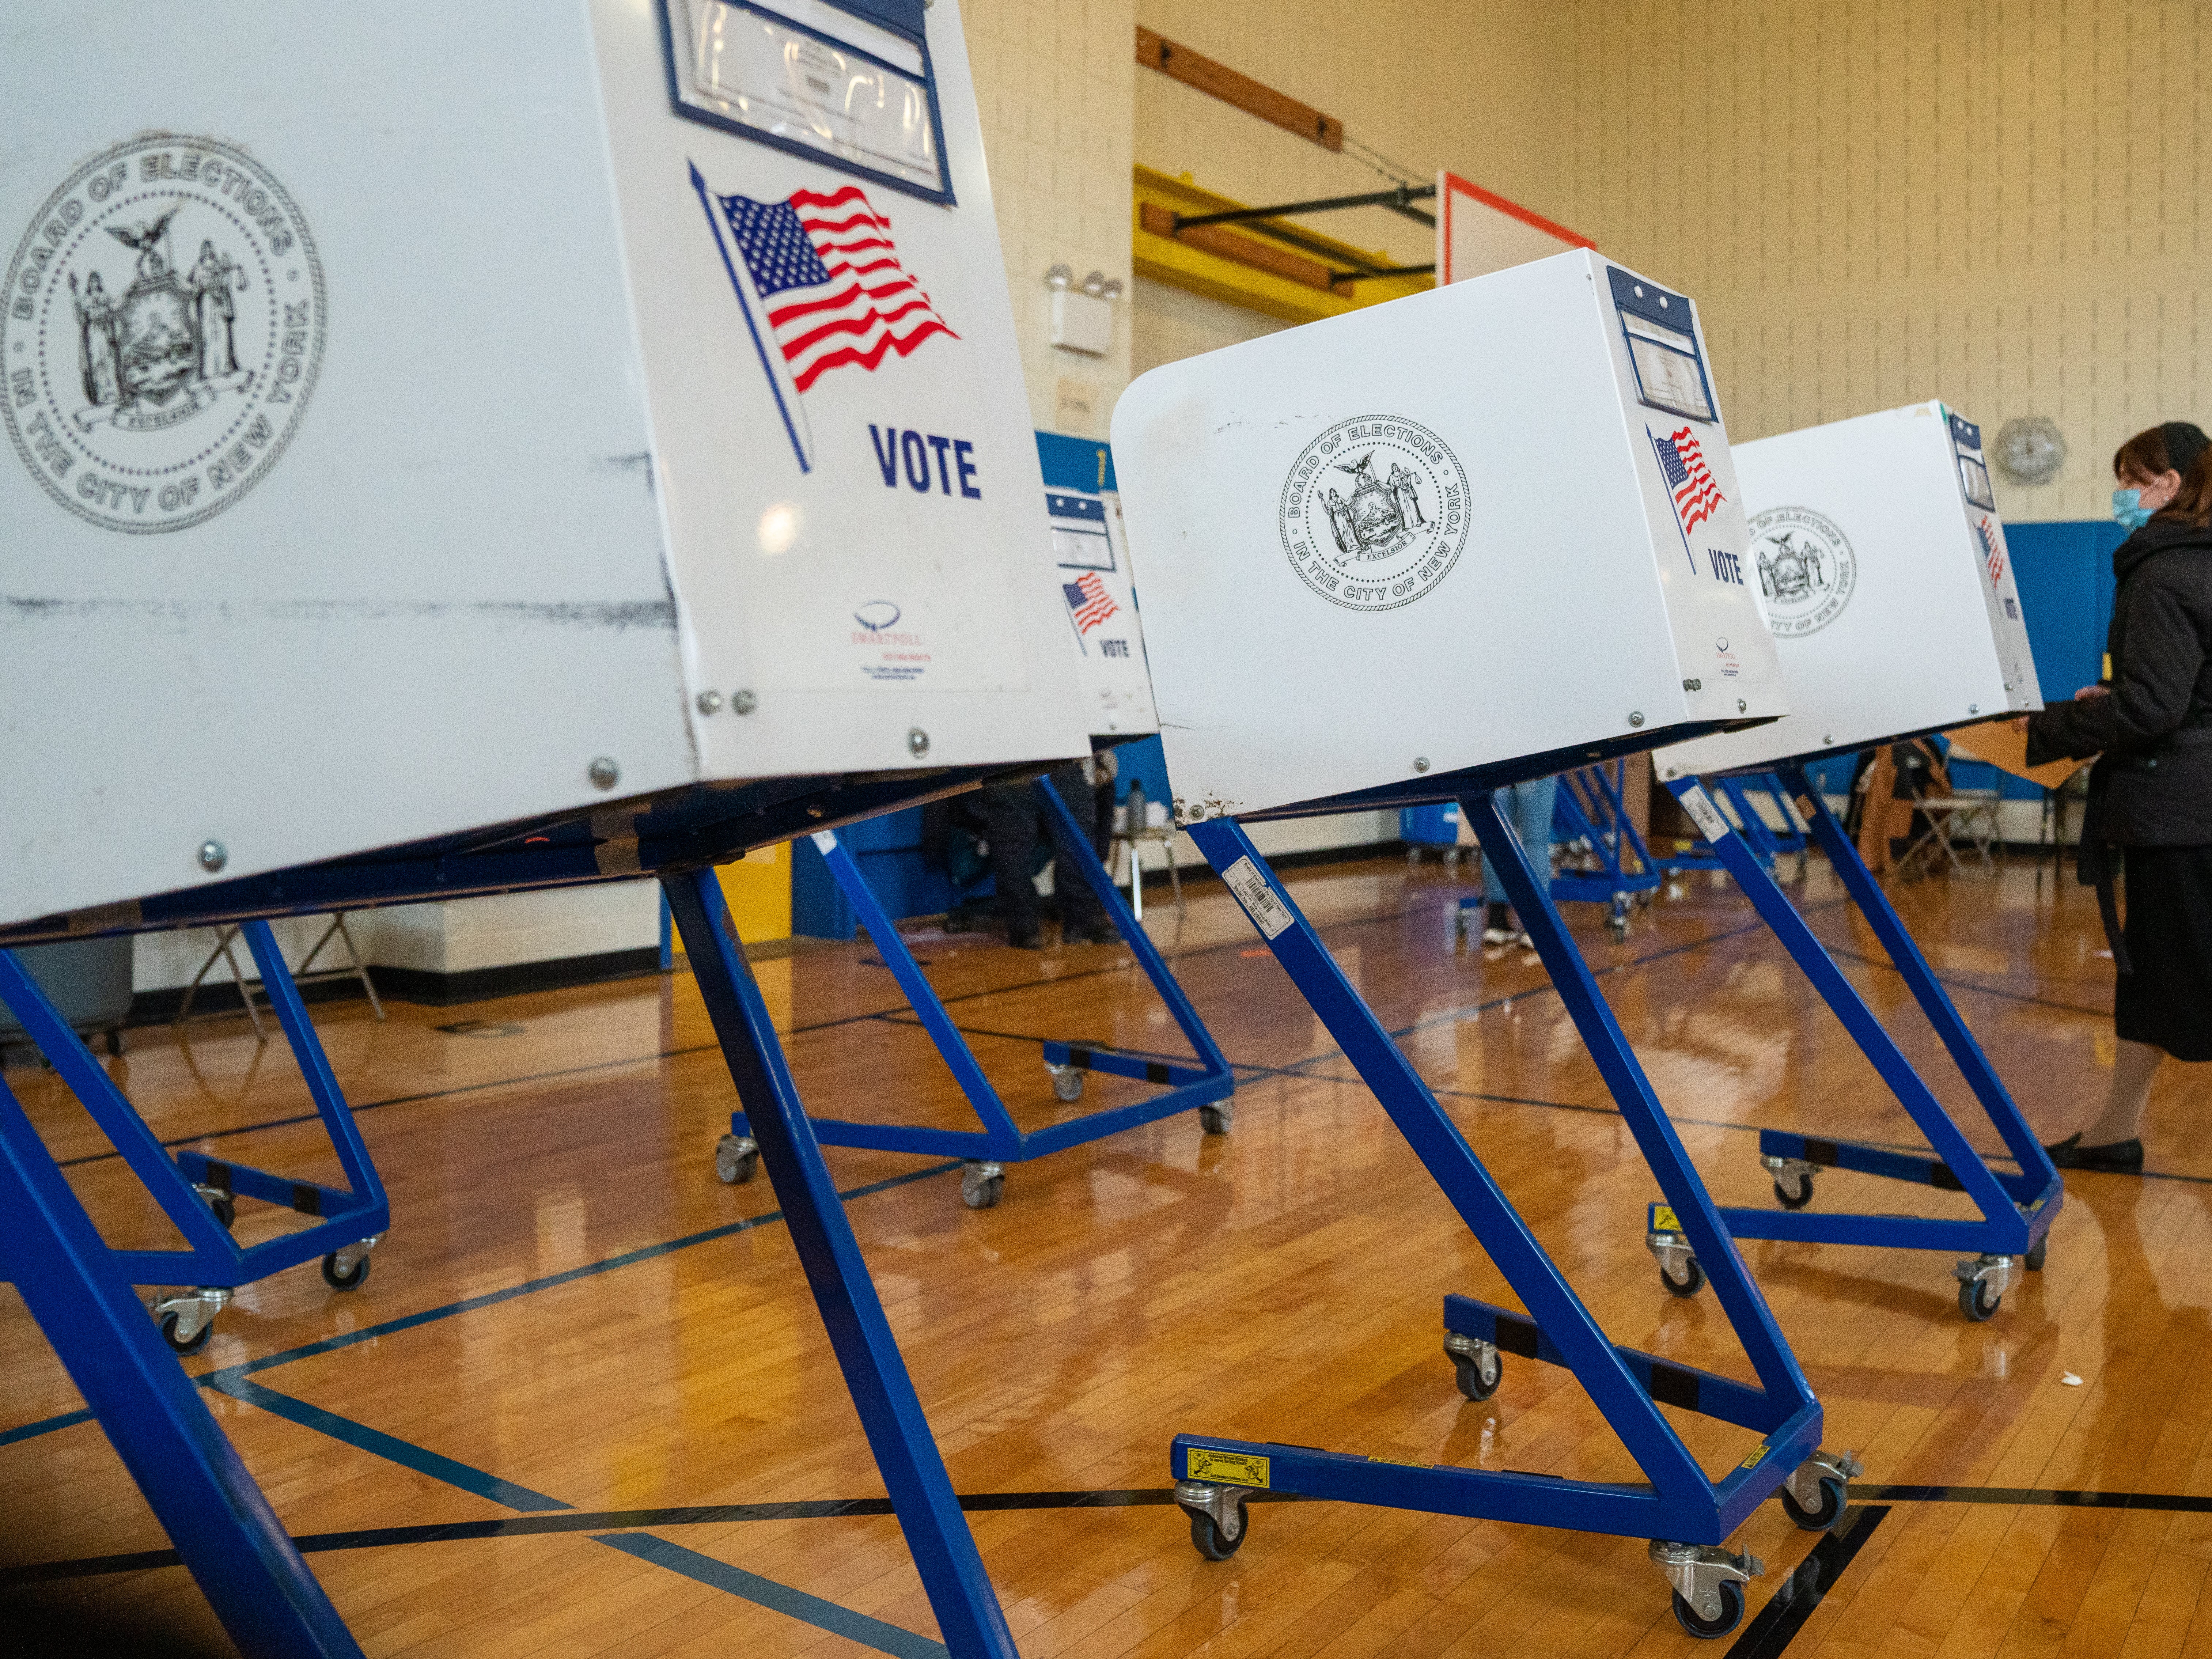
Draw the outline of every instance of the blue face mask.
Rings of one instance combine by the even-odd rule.
[[[2113,490],[2112,497],[2112,516],[2117,522],[2131,532],[2142,528],[2153,516],[2152,511],[2141,506],[2141,492],[2138,489],[2124,488]]]

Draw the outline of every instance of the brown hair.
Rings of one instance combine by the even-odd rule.
[[[2185,473],[2172,501],[2155,516],[2159,519],[2179,519],[2200,528],[2212,525],[2212,447],[2201,451]]]
[[[2170,470],[2189,475],[2207,445],[2206,434],[2191,422],[2171,422],[2143,430],[2125,441],[2115,453],[2112,462],[2114,476],[2124,482],[2131,477],[2151,483]]]

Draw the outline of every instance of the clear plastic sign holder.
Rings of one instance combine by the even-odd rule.
[[[190,1275],[219,1285],[230,1259],[246,1279],[381,1232],[387,1215],[383,1193],[265,923],[276,915],[651,877],[660,881],[770,1182],[949,1651],[959,1659],[1012,1659],[1017,1651],[725,905],[713,865],[825,823],[834,826],[999,776],[996,766],[869,777],[779,779],[738,788],[697,787],[626,806],[509,826],[148,898],[112,930],[242,923],[353,1189],[312,1188],[331,1211],[319,1224],[267,1245],[236,1247],[196,1185],[290,1203],[290,1184],[258,1171],[171,1159],[10,954],[11,947],[100,931],[62,917],[0,928],[0,993],[186,1238],[185,1252],[122,1252],[107,1247],[20,1103],[0,1080],[0,1273],[14,1283],[234,1641],[255,1659],[359,1659],[361,1650],[131,1287],[135,1279],[190,1264]]]
[[[1758,1379],[1753,1385],[1613,1344],[1273,872],[1237,817],[1218,816],[1185,825],[1193,840],[1233,892],[1288,975],[1509,1283],[1525,1313],[1448,1295],[1445,1349],[1468,1398],[1486,1399],[1503,1385],[1506,1354],[1569,1369],[1643,1469],[1644,1483],[1598,1482],[1448,1466],[1420,1466],[1287,1444],[1184,1432],[1172,1442],[1170,1465],[1197,1549],[1213,1559],[1233,1554],[1249,1530],[1249,1499],[1258,1491],[1647,1538],[1683,1629],[1703,1638],[1726,1635],[1742,1618],[1746,1583],[1764,1570],[1757,1559],[1721,1547],[1756,1505],[1778,1493],[1797,1525],[1824,1531],[1842,1516],[1855,1459],[1820,1450],[1823,1413],[1551,898],[1488,793],[1516,775],[1511,769],[1486,768],[1403,789],[1397,804],[1453,798],[1492,862],[1683,1233],[1705,1257],[1710,1279]],[[1659,1407],[1683,1407],[1756,1432],[1759,1443],[1717,1481],[1706,1474]]]
[[[1194,1109],[1206,1133],[1228,1133],[1233,1121],[1231,1069],[1164,958],[1090,847],[1050,779],[1040,778],[1031,786],[1065,832],[1057,845],[1076,849],[1075,871],[1088,883],[1195,1054],[1196,1060],[1119,1050],[1105,1045],[1050,1040],[1043,1045],[1044,1063],[1058,1100],[1071,1103],[1081,1097],[1086,1075],[1093,1072],[1165,1085],[1161,1094],[1025,1132],[1018,1126],[848,850],[828,830],[813,837],[835,878],[983,1126],[975,1131],[813,1118],[813,1133],[820,1144],[963,1159],[962,1200],[970,1208],[991,1208],[1002,1196],[1005,1167]],[[716,1149],[716,1173],[726,1182],[750,1180],[757,1162],[757,1139],[742,1111]]]
[[[1942,1042],[2018,1170],[1994,1170],[1948,1114],[1780,888],[1758,848],[1733,828],[1696,778],[1667,783],[1704,833],[1707,845],[1838,1019],[1933,1149],[1932,1156],[1779,1130],[1761,1130],[1759,1151],[1781,1211],[1729,1207],[1720,1212],[1735,1237],[1967,1252],[1954,1267],[1960,1310],[1970,1321],[1984,1321],[1996,1312],[2018,1264],[2029,1272],[2041,1270],[2049,1228],[2063,1203],[2063,1181],[1856,848],[1799,761],[1765,772],[1800,799],[1813,836]],[[1812,1211],[1817,1173],[1830,1167],[1964,1194],[1980,1213],[1975,1219]],[[1693,1295],[1703,1283],[1697,1245],[1654,1206],[1647,1237],[1669,1291]],[[1747,823],[1757,821],[1738,793],[1729,791]],[[1716,780],[1724,792],[1737,780]]]

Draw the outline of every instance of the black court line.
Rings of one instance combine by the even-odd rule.
[[[1887,1506],[1854,1507],[1834,1529],[1824,1536],[1727,1650],[1728,1659],[1778,1659],[1890,1511]]]
[[[1975,981],[1935,975],[1937,982],[1950,989],[2107,1019],[2112,1017],[2112,1009],[2087,1007],[1986,985]],[[1899,973],[1892,962],[1876,959],[1844,947],[1823,945],[1831,957],[1856,963],[1881,970]]]
[[[305,1553],[570,1533],[763,1522],[884,1516],[895,1513],[888,1498],[872,1498],[684,1506],[592,1512],[570,1511],[295,1535],[292,1542]],[[1750,1656],[1778,1654],[1781,1647],[1744,1648],[1768,1618],[1787,1598],[1809,1613],[1894,1504],[1906,1502],[2212,1514],[2212,1496],[1947,1486],[1863,1485],[1852,1488],[1853,1510],[1807,1559],[1820,1565],[1809,1575],[1802,1564],[1729,1650]],[[1173,1506],[1173,1487],[959,1494],[961,1510],[971,1513]],[[174,1550],[156,1550],[0,1567],[0,1587],[180,1565]],[[1255,1504],[1311,1502],[1295,1494],[1255,1490],[1247,1496]]]

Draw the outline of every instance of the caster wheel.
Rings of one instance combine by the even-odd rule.
[[[1637,894],[1635,901],[1638,907],[1643,908],[1650,908],[1653,902],[1654,895],[1650,890],[1646,890]]]
[[[1230,1133],[1233,1126],[1233,1111],[1226,1103],[1199,1107],[1198,1113],[1203,1132],[1209,1135],[1223,1135]]]
[[[368,1277],[372,1259],[365,1254],[357,1260],[349,1272],[342,1272],[339,1267],[337,1253],[333,1252],[324,1255],[321,1263],[321,1273],[327,1285],[336,1290],[349,1291],[359,1288]]]
[[[963,1176],[962,1185],[962,1201],[967,1207],[975,1210],[989,1209],[997,1206],[1003,1193],[1004,1175],[994,1175],[980,1180],[972,1180]]]
[[[1459,854],[1457,848],[1454,848],[1446,851],[1442,860],[1447,872],[1455,871],[1459,863]]]
[[[181,1355],[197,1354],[207,1346],[212,1335],[212,1320],[202,1324],[195,1334],[188,1340],[180,1340],[177,1334],[179,1321],[175,1313],[162,1316],[159,1327],[163,1340],[173,1351]]]
[[[1055,1071],[1052,1076],[1052,1087],[1056,1098],[1064,1103],[1073,1103],[1081,1098],[1085,1087],[1085,1073],[1069,1066]]]
[[[1820,1499],[1819,1508],[1809,1510],[1800,1504],[1786,1486],[1779,1493],[1784,1511],[1796,1526],[1807,1531],[1825,1532],[1830,1530],[1842,1516],[1847,1505],[1847,1491],[1843,1481],[1823,1478],[1818,1483]]]
[[[1990,1292],[1984,1281],[1977,1280],[1960,1284],[1959,1297],[1960,1310],[1970,1322],[1983,1322],[1990,1318],[1999,1309],[2002,1297]]]
[[[1608,936],[1614,944],[1626,941],[1629,929],[1627,919],[1624,917],[1615,917],[1608,919],[1607,927]]]
[[[2039,1240],[2023,1258],[2025,1268],[2031,1272],[2039,1272],[2043,1270],[2047,1255],[2048,1235]]]
[[[1458,1387],[1467,1400],[1476,1402],[1487,1401],[1495,1395],[1502,1382],[1502,1359],[1493,1353],[1489,1359],[1486,1373],[1483,1364],[1473,1357],[1455,1353],[1450,1356],[1454,1363]]]
[[[220,1224],[227,1231],[234,1229],[235,1219],[235,1203],[229,1196],[220,1196],[209,1200],[210,1211]]]
[[[1705,1278],[1701,1267],[1693,1256],[1686,1261],[1685,1274],[1678,1279],[1673,1272],[1662,1266],[1660,1271],[1661,1282],[1671,1295],[1683,1298],[1693,1297],[1703,1288]]]
[[[1234,1536],[1226,1535],[1211,1515],[1200,1510],[1186,1510],[1190,1516],[1192,1541],[1195,1549],[1208,1560],[1224,1561],[1236,1554],[1249,1531],[1249,1521],[1239,1528]]]
[[[121,1057],[126,1053],[126,1043],[121,1029],[110,1030],[106,1035],[106,1044],[107,1052],[111,1057]]]
[[[1809,1175],[1796,1178],[1796,1183],[1787,1183],[1779,1178],[1773,1182],[1773,1190],[1777,1200],[1785,1210],[1794,1211],[1804,1209],[1812,1203],[1814,1194],[1814,1178]]]
[[[718,1178],[725,1184],[742,1184],[753,1180],[758,1166],[758,1150],[749,1139],[726,1133],[718,1143],[715,1153],[715,1169]]]
[[[1741,1585],[1733,1580],[1722,1583],[1717,1589],[1722,1603],[1720,1614],[1711,1621],[1701,1617],[1678,1591],[1672,1595],[1673,1609],[1677,1621],[1688,1634],[1701,1639],[1716,1639],[1732,1632],[1741,1621],[1745,1609],[1744,1594]]]

